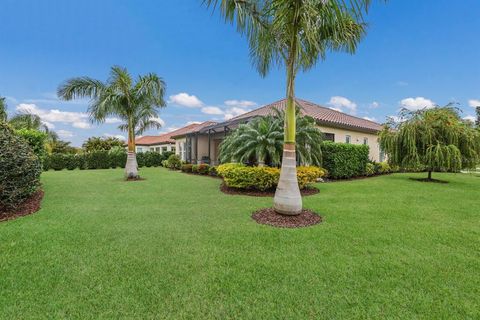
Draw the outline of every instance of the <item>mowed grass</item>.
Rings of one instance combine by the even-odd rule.
[[[398,174],[354,181],[319,184],[320,194],[304,198],[304,206],[322,214],[325,220],[321,225],[300,229],[278,229],[257,224],[249,217],[254,210],[271,205],[273,199],[226,195],[218,191],[220,180],[212,178],[188,175],[159,168],[145,168],[140,171],[146,181],[122,182],[122,170],[45,172],[42,177],[46,194],[41,211],[33,215],[0,224],[0,317],[4,319],[57,318],[86,319],[122,318],[153,319],[394,319],[480,319],[480,178],[473,175],[455,174],[434,174],[435,178],[449,180],[450,184],[432,184],[413,181],[408,178],[419,174]]]

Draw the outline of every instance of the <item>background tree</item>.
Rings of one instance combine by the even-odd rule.
[[[117,138],[113,137],[90,137],[82,144],[82,148],[87,152],[89,152],[101,150],[108,151],[114,147],[123,147],[124,143],[124,142]]]
[[[457,109],[448,104],[448,106],[416,111],[402,110],[400,116],[404,121],[397,123],[388,123],[380,134],[380,146],[388,156],[389,162],[404,168],[420,168],[428,171],[427,181],[432,181],[432,171],[458,171],[463,168],[473,168],[478,164],[480,157],[480,132],[474,129],[472,123],[462,120]]]
[[[0,122],[6,122],[7,120],[7,109],[6,98],[0,96]]]
[[[58,96],[65,100],[88,97],[92,99],[88,110],[92,121],[100,123],[104,122],[107,117],[112,116],[116,116],[123,120],[128,133],[128,151],[127,162],[125,168],[125,178],[138,178],[138,169],[135,151],[135,131],[140,121],[144,121],[148,119],[150,122],[149,126],[160,127],[160,123],[154,119],[158,117],[158,110],[166,105],[164,100],[165,88],[165,82],[155,74],[151,73],[144,76],[139,76],[135,82],[126,69],[115,65],[111,70],[109,79],[105,82],[87,77],[81,77],[70,79],[59,86],[58,91]]]
[[[287,103],[283,153],[281,174],[274,200],[274,209],[279,213],[291,215],[299,214],[302,209],[302,201],[296,177],[295,130],[295,79],[299,70],[306,71],[315,65],[318,59],[325,59],[327,51],[344,51],[353,53],[365,30],[365,25],[363,21],[363,14],[370,4],[370,0],[212,0],[203,0],[208,7],[219,7],[224,18],[228,21],[236,24],[239,31],[246,34],[249,40],[251,57],[256,68],[263,77],[267,74],[272,64],[277,64],[285,67],[287,76],[286,83]]]
[[[476,115],[477,117],[476,122],[476,126],[479,127],[480,127],[480,106],[477,106],[476,109]]]

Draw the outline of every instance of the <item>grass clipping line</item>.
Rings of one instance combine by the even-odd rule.
[[[253,219],[259,224],[263,224],[281,228],[297,228],[306,227],[318,224],[322,221],[322,217],[316,213],[312,211],[307,209],[303,209],[301,213],[297,215],[292,216],[279,214],[275,212],[274,208],[265,208],[254,212],[252,215],[252,219]]]

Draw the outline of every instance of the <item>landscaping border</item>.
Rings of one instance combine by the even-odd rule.
[[[43,190],[38,190],[31,196],[29,198],[19,205],[13,210],[0,210],[0,222],[17,219],[16,218],[32,214],[40,210],[42,200],[44,196]]]

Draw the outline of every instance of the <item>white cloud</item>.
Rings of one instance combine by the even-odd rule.
[[[114,117],[109,117],[111,118],[106,118],[105,121],[106,124],[111,124],[122,123],[122,120],[118,118]]]
[[[357,104],[353,102],[347,98],[340,96],[333,96],[328,103],[332,108],[336,108],[333,110],[337,110],[343,111],[341,110],[347,109],[351,114],[355,114],[357,109]]]
[[[47,121],[42,121],[43,124],[49,129],[54,129],[55,127],[55,125],[54,124]]]
[[[475,108],[479,106],[480,106],[480,100],[474,99],[472,99],[468,101],[469,106]]]
[[[370,108],[375,109],[379,107],[380,105],[380,103],[376,101],[374,101],[370,104]]]
[[[243,100],[227,100],[223,102],[226,106],[233,107],[238,107],[242,108],[249,107],[253,107],[257,105],[257,103],[253,101]]]
[[[182,106],[193,108],[201,107],[204,105],[202,101],[198,99],[195,95],[190,95],[187,93],[178,93],[180,94],[173,95],[169,97],[169,102],[175,104]]]
[[[57,130],[56,132],[60,138],[65,139],[70,138],[74,136],[73,132],[65,130]]]
[[[396,123],[400,123],[405,121],[405,119],[395,115],[390,115],[392,116],[387,116],[387,119],[390,120],[394,121]]]
[[[400,101],[400,104],[402,107],[412,111],[414,111],[426,108],[432,108],[436,105],[435,104],[432,100],[424,98],[425,97],[418,97],[414,98],[407,98]]]
[[[250,111],[249,109],[245,109],[237,107],[235,107],[228,109],[224,114],[224,118],[225,120],[229,120],[235,117]]]
[[[475,116],[472,116],[471,115],[463,117],[464,120],[470,121],[475,123],[477,119]]]
[[[211,106],[207,106],[209,107],[204,107],[201,109],[202,113],[208,114],[211,115],[220,115],[224,114],[224,111],[217,107]]]
[[[40,108],[34,104],[28,104],[22,103],[16,106],[16,111],[23,113],[28,113],[35,114],[39,116],[43,122],[47,122],[51,124],[52,122],[56,122],[67,123],[77,128],[86,129],[92,127],[88,121],[88,114],[79,112],[75,112],[63,111],[56,109],[45,110]]]
[[[364,116],[363,119],[375,122],[377,121],[375,117],[372,117]]]
[[[165,125],[165,121],[159,117],[151,117],[150,120],[158,122],[163,127]]]
[[[104,133],[103,136],[109,138],[116,138],[123,141],[126,141],[126,138],[122,135],[116,134]]]

